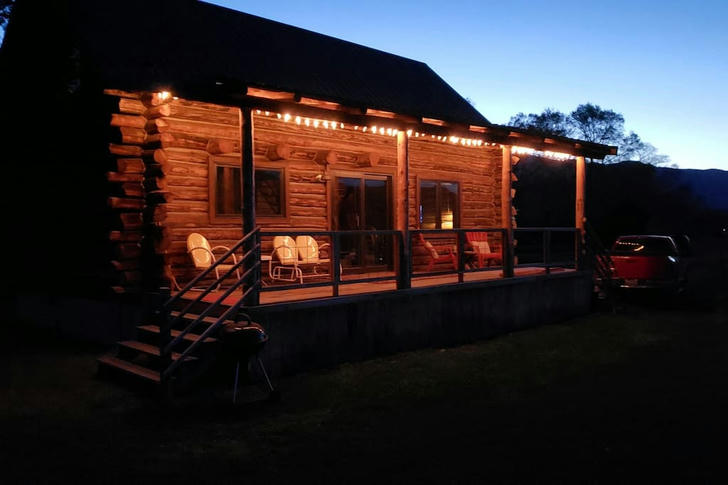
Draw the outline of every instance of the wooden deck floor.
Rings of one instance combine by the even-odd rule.
[[[271,304],[327,298],[334,296],[332,286],[309,287],[275,290],[268,286],[260,294],[260,304]],[[373,293],[396,290],[396,281],[390,281],[364,282],[339,285],[339,296]],[[458,274],[447,274],[434,276],[418,277],[414,276],[411,283],[413,288],[430,287],[458,283]],[[464,282],[473,282],[500,279],[502,271],[498,270],[469,273],[464,274]],[[515,277],[545,274],[545,269],[538,267],[520,267],[515,269]],[[240,296],[235,293],[226,299],[224,303],[232,305]],[[204,301],[214,301],[218,298],[219,292],[213,292],[205,297]],[[551,272],[573,271],[573,269],[551,268]],[[195,297],[194,292],[190,292],[190,297]],[[366,275],[370,277],[382,276],[380,275]]]

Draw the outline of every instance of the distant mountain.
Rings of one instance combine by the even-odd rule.
[[[723,210],[728,211],[728,171],[715,169],[702,170],[696,169],[679,169],[658,167],[655,174],[661,185],[668,190],[677,188],[681,186],[685,186],[710,209]]]

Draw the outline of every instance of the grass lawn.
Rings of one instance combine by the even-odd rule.
[[[283,397],[279,404],[255,403],[231,406],[229,386],[221,390],[212,389],[181,398],[173,408],[163,407],[152,399],[96,377],[95,357],[106,349],[45,337],[17,323],[7,326],[0,353],[3,372],[0,390],[0,463],[3,483],[307,483],[345,483],[682,482],[725,482],[728,477],[728,318],[724,272],[678,299],[632,297],[622,301],[618,314],[600,313],[460,347],[411,352],[277,380]]]

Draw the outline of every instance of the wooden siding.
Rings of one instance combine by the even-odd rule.
[[[210,217],[210,160],[223,159],[232,164],[240,163],[240,112],[238,108],[181,99],[170,99],[150,111],[148,106],[142,115],[142,106],[126,100],[128,113],[118,113],[125,129],[120,135],[130,142],[145,140],[138,155],[123,157],[144,159],[144,185],[147,198],[144,213],[163,239],[155,243],[156,252],[162,255],[166,265],[181,283],[194,275],[186,250],[186,238],[190,232],[199,232],[206,236],[212,245],[231,245],[242,237],[242,219],[233,218],[223,219]],[[334,129],[297,124],[294,117],[287,122],[274,115],[253,111],[255,166],[284,168],[286,177],[285,218],[261,218],[256,222],[265,230],[298,230],[323,231],[332,229],[331,214],[333,180],[334,174],[362,173],[395,175],[397,160],[396,137],[370,134],[349,127]],[[500,227],[500,179],[501,149],[495,146],[474,148],[410,138],[410,194],[409,227],[418,229],[418,180],[458,181],[460,189],[460,226],[465,228]],[[415,265],[426,264],[426,254],[415,248]],[[155,205],[149,208],[149,195],[151,191],[160,194]],[[269,250],[270,241],[264,241],[264,251]],[[438,242],[448,245],[454,244],[454,240]]]

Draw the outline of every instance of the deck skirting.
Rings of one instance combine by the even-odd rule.
[[[552,323],[587,313],[590,307],[592,276],[586,272],[565,273],[437,287],[421,288],[322,300],[259,306],[252,311],[253,316],[268,332],[270,339],[263,353],[264,360],[275,375],[288,374],[415,349],[453,346],[488,338],[534,326]]]

